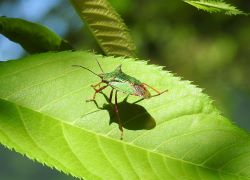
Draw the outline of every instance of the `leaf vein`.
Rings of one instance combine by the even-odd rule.
[[[4,98],[8,99],[12,97],[10,96],[13,96],[17,93],[24,90],[30,89],[30,88],[38,86],[49,82],[60,78],[64,77],[69,74],[78,70],[79,69],[73,69],[75,70],[71,70],[59,75],[59,76],[54,77],[38,83],[30,85],[31,86],[27,86],[17,90]]]
[[[168,143],[168,142],[173,140],[174,139],[178,138],[192,135],[200,133],[212,131],[227,132],[227,133],[231,132],[231,131],[223,129],[222,129],[216,128],[218,129],[213,129],[199,130],[186,133],[180,134],[176,134],[178,135],[173,136],[162,142],[157,146],[153,149],[153,151],[157,151],[162,145]]]
[[[60,123],[61,127],[61,131],[65,141],[65,143],[69,149],[71,153],[75,158],[81,165],[85,171],[86,171],[93,176],[98,177],[99,179],[103,179],[102,178],[95,174],[94,174],[87,169],[84,164],[79,158],[78,156],[73,150],[68,140],[65,135],[64,128],[64,126],[62,122]]]
[[[154,166],[151,165],[150,154],[150,153],[148,150],[146,153],[147,157],[147,161],[155,176],[156,177],[158,177],[158,179],[162,179],[158,174],[155,169]]]
[[[22,113],[19,107],[20,106],[15,105],[15,107],[18,113],[20,118],[20,122],[21,122],[25,131],[27,135],[30,139],[33,144],[34,145],[39,149],[50,158],[52,159],[65,169],[69,172],[71,172],[67,170],[69,169],[65,167],[67,166],[65,166],[60,162],[54,158],[50,156],[50,154],[46,152],[43,148],[40,148],[42,147],[38,145],[30,134],[29,131],[26,126],[24,119],[22,115]]]
[[[110,160],[106,154],[103,150],[103,146],[101,145],[99,136],[97,134],[95,137],[100,150],[107,161],[110,165],[111,168],[112,166],[112,170],[113,168],[115,172],[119,175],[122,180],[123,178],[123,177],[117,169],[118,168],[115,168]]]
[[[127,148],[123,145],[125,144],[122,144],[122,148],[124,152],[125,156],[129,163],[131,168],[136,176],[138,177],[138,180],[141,179],[139,175],[135,169],[132,162],[131,161],[127,151]]]

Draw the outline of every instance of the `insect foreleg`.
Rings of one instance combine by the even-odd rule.
[[[99,85],[103,82],[102,81],[94,85],[91,85],[91,87],[93,87],[96,91],[95,87],[97,86],[101,86]]]
[[[87,100],[87,102],[94,101],[95,101],[96,94],[100,92],[107,87],[109,86],[107,85],[106,85],[98,89],[95,89],[94,87],[95,92],[92,99]]]

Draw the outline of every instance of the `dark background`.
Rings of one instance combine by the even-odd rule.
[[[228,16],[220,14],[210,14],[197,9],[181,1],[159,0],[112,0],[111,2],[115,8],[121,15],[128,27],[137,47],[137,54],[139,58],[148,60],[152,63],[166,66],[166,69],[186,80],[192,81],[214,100],[216,107],[221,110],[222,114],[247,131],[250,131],[250,17],[244,16]],[[98,52],[102,53],[91,34],[86,27],[81,21],[70,4],[68,0],[0,0],[0,16],[4,16],[21,18],[48,26],[71,43],[76,49],[85,50],[89,50],[93,49]],[[52,170],[38,163],[29,160],[25,157],[10,151],[2,146],[0,146],[0,179],[7,180],[55,179],[65,180],[74,179],[74,178]],[[0,35],[0,61],[17,58],[28,55],[19,45],[12,42]],[[243,0],[233,1],[227,0],[227,2],[233,4],[246,12],[250,12],[250,1]]]

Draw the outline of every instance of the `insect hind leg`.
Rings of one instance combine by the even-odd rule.
[[[117,96],[117,92],[119,91],[115,91],[115,110],[118,120],[119,124],[119,128],[121,132],[120,139],[123,140],[123,126],[119,113],[118,109]]]
[[[150,97],[160,96],[158,95],[160,95],[168,91],[169,90],[165,90],[161,92],[149,85],[145,83],[141,83],[144,85],[150,88],[156,92],[157,92],[157,94]]]

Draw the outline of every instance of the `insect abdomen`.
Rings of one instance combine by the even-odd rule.
[[[151,97],[151,95],[149,91],[141,84],[135,84],[134,87],[136,93],[134,95],[140,96],[145,98],[146,99]]]

